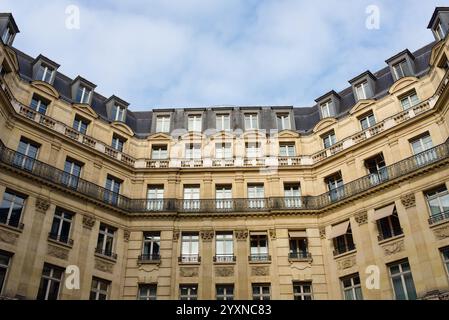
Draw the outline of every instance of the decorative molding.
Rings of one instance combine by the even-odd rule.
[[[204,231],[201,231],[200,234],[203,241],[212,241],[214,237],[214,231],[212,230],[208,230]]]
[[[356,213],[354,217],[356,222],[360,225],[366,224],[368,220],[368,216],[366,211],[362,212]]]
[[[435,235],[438,240],[441,240],[449,237],[449,224],[448,226],[447,224],[443,226],[438,228],[433,229],[433,231]]]
[[[83,225],[83,227],[88,229],[92,229],[95,224],[96,220],[95,217],[88,215],[83,215],[83,221],[82,219]]]
[[[19,236],[16,233],[10,232],[6,230],[0,229],[0,241],[6,243],[10,244],[15,245]]]
[[[129,242],[130,236],[130,231],[128,230],[124,230],[124,240],[125,242]]]
[[[404,250],[404,241],[402,238],[401,240],[390,243],[382,246],[385,255],[391,255],[395,254]]]
[[[218,267],[216,268],[215,269],[215,275],[218,277],[229,277],[234,276],[234,267]]]
[[[172,240],[174,241],[178,241],[180,236],[180,231],[178,230],[174,230],[173,232],[173,236]]]
[[[326,232],[325,228],[320,228],[319,230],[319,234],[321,239],[325,239],[326,237]]]
[[[180,270],[180,276],[183,277],[197,277],[199,273],[199,268],[197,267],[181,267]]]
[[[158,271],[159,267],[159,265],[157,264],[139,264],[138,270],[141,271],[148,273],[156,271]]]
[[[356,256],[354,255],[349,257],[348,257],[342,260],[338,261],[338,268],[339,270],[343,270],[351,268],[355,266],[356,264]]]
[[[48,199],[40,198],[36,198],[36,200],[35,207],[37,212],[46,213],[50,206],[50,202]]]
[[[275,240],[277,237],[276,233],[276,229],[269,229],[269,235],[271,240]]]
[[[411,194],[408,194],[401,196],[401,202],[403,206],[407,209],[415,206],[416,205],[416,201],[415,194],[413,193],[409,193]]]
[[[107,262],[99,259],[95,259],[95,269],[96,269],[103,272],[109,273],[113,273],[113,268],[114,264],[110,263]]]
[[[246,241],[246,240],[248,236],[248,230],[236,230],[235,232],[235,236],[238,242],[239,241]]]
[[[251,275],[254,276],[268,276],[270,274],[269,267],[265,266],[256,266],[251,268]]]
[[[47,254],[56,258],[64,260],[68,260],[69,250],[61,248],[57,246],[55,246],[48,244],[47,250]]]

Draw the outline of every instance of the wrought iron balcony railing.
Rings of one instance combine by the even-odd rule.
[[[270,262],[271,260],[271,256],[268,254],[252,254],[248,256],[248,260],[251,262]]]
[[[415,172],[445,159],[449,159],[449,139],[445,143],[403,160],[384,168],[376,174],[370,174],[348,183],[323,194],[314,196],[229,199],[132,199],[111,191],[93,183],[70,174],[52,166],[7,148],[0,141],[0,163],[19,170],[38,178],[102,203],[133,214],[144,213],[160,213],[164,212],[191,213],[222,213],[245,212],[259,212],[301,210],[319,210],[372,189],[380,185]],[[431,223],[439,218],[435,216],[431,219]],[[443,218],[448,216],[444,213]]]
[[[312,258],[312,256],[310,252],[304,251],[300,251],[296,252],[290,252],[289,255],[289,259],[292,260],[311,260]]]
[[[445,211],[437,214],[433,214],[428,220],[430,225],[432,225],[445,220],[449,220],[449,211]]]
[[[213,262],[220,263],[231,263],[236,262],[236,256],[231,254],[218,254],[213,257]]]
[[[143,255],[139,255],[138,259],[139,263],[157,262],[160,262],[161,258],[160,254],[141,254]]]
[[[182,255],[178,257],[178,262],[181,263],[200,263],[201,261],[201,256],[200,258],[199,254],[182,254]]]

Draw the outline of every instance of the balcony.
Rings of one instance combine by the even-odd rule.
[[[55,233],[49,233],[49,237],[48,235],[49,240],[57,242],[67,246],[73,247],[74,241],[67,236],[61,235],[59,235]]]
[[[213,262],[216,263],[225,263],[223,264],[230,263],[235,263],[236,261],[236,256],[232,255],[224,254],[218,254],[213,257]]]
[[[143,254],[138,256],[138,263],[141,264],[156,263],[160,263],[161,259],[160,254]]]
[[[117,261],[117,254],[112,252],[111,250],[104,250],[100,248],[96,248],[95,250],[95,254],[101,257],[104,257],[115,261],[116,259]]]
[[[437,223],[449,220],[449,211],[444,211],[446,212],[440,212],[442,213],[432,215],[428,220],[428,221],[430,225],[437,224]]]
[[[312,256],[310,252],[304,251],[299,251],[295,252],[290,252],[289,255],[289,260],[292,261],[310,261],[312,260]]]
[[[197,254],[183,254],[179,257],[178,258],[178,262],[184,264],[197,264],[201,262],[201,257]]]
[[[260,263],[266,263],[271,262],[271,256],[267,254],[252,254],[248,256],[248,260],[251,262]]]

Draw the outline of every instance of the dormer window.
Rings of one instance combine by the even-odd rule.
[[[441,20],[437,19],[439,20],[436,22],[434,31],[438,39],[439,40],[443,40],[445,37],[445,33],[442,25]]]
[[[257,114],[245,114],[245,129],[248,130],[253,130],[258,129],[258,118]]]
[[[216,117],[216,127],[217,131],[223,131],[230,130],[230,118],[229,114],[217,114]]]
[[[113,118],[114,121],[123,122],[124,122],[125,112],[126,109],[123,107],[118,105],[114,105],[112,108],[112,112]]]
[[[12,34],[12,33],[9,26],[7,27],[6,27],[2,35],[2,39],[3,43],[9,45],[13,35]]]
[[[395,79],[398,80],[404,77],[409,75],[409,73],[407,63],[405,59],[393,65],[393,68]]]
[[[332,100],[329,99],[329,100],[321,104],[320,106],[322,118],[327,118],[332,116],[333,105],[332,104]]]
[[[366,81],[363,82],[355,86],[356,94],[358,100],[368,99],[367,98],[367,90],[368,82]]]
[[[352,86],[353,92],[356,102],[363,100],[372,98],[375,94],[375,90],[377,78],[369,71],[365,71],[365,72],[351,80],[349,82]]]
[[[90,100],[91,90],[86,87],[82,85],[80,85],[77,91],[76,101],[79,103],[84,104],[88,104]]]
[[[202,128],[202,116],[200,115],[192,115],[188,116],[188,131],[192,131],[201,132]]]
[[[167,133],[170,131],[170,116],[166,115],[162,116],[157,116],[156,121],[156,132],[160,132]]]
[[[291,129],[290,116],[289,114],[277,114],[277,126],[278,130],[289,130]]]
[[[38,71],[37,75],[37,79],[44,82],[51,83],[52,78],[54,70],[53,68],[45,64],[41,64]]]

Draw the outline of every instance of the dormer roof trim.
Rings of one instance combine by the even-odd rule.
[[[315,98],[315,102],[319,103],[320,102],[321,102],[327,98],[331,97],[332,96],[336,97],[337,99],[341,100],[341,96],[336,92],[333,90],[332,90],[328,92],[316,99]]]
[[[78,81],[79,81],[85,85],[86,85],[92,89],[94,89],[98,86],[96,85],[91,82],[80,76],[78,76],[72,81],[72,85]]]
[[[398,58],[404,55],[410,56],[409,57],[413,60],[415,60],[415,56],[407,49],[404,50],[396,54],[385,61],[388,65],[389,64]]]
[[[449,13],[449,7],[437,7],[434,11],[434,12],[427,27],[429,29],[433,28],[435,21],[439,13],[439,12],[444,11],[448,11]]]
[[[13,13],[0,13],[0,17],[5,17],[9,18],[9,20],[13,28],[15,33],[20,33],[20,31],[18,27],[12,14]]]
[[[367,76],[371,78],[375,81],[378,79],[368,70],[350,80],[348,82],[352,85],[356,84],[357,82]]]
[[[114,95],[113,95],[105,101],[107,102],[105,103],[109,103],[110,101],[114,101],[121,105],[121,106],[125,107],[125,108],[129,106],[129,103],[118,97]]]
[[[47,64],[57,69],[61,66],[60,65],[52,60],[46,57],[41,54],[38,54],[40,55],[36,57],[32,64],[34,65],[40,60],[41,60]]]

